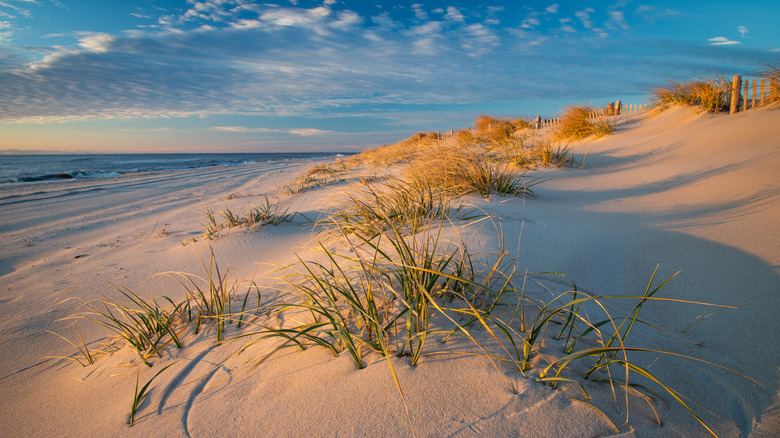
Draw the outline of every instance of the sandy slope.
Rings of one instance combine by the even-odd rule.
[[[182,296],[179,286],[156,273],[173,270],[200,273],[196,254],[207,257],[207,243],[180,244],[201,234],[205,205],[238,207],[255,201],[295,175],[301,166],[259,165],[145,175],[103,181],[0,187],[0,328],[0,435],[197,436],[410,436],[410,424],[386,363],[378,357],[366,356],[367,369],[357,370],[346,355],[334,358],[323,350],[287,351],[257,367],[244,367],[269,347],[262,343],[220,366],[236,349],[236,343],[216,347],[211,336],[188,334],[184,350],[171,349],[151,370],[141,366],[142,382],[166,364],[175,364],[157,379],[132,430],[125,423],[135,383],[136,357],[126,348],[85,368],[59,360],[40,360],[43,356],[71,354],[72,348],[46,331],[75,335],[61,319],[77,310],[77,298],[118,297],[110,282],[144,295]],[[637,360],[697,404],[693,407],[720,436],[775,436],[780,428],[780,355],[775,338],[780,310],[780,110],[700,117],[681,107],[652,117],[645,114],[629,118],[614,136],[574,144],[574,152],[589,155],[584,169],[538,170],[533,175],[546,181],[536,186],[537,198],[484,200],[471,196],[466,201],[497,216],[507,249],[517,260],[519,271],[560,271],[572,277],[581,289],[601,294],[642,293],[657,264],[661,280],[681,271],[661,292],[666,297],[738,306],[735,310],[664,302],[647,306],[642,317],[666,331],[666,336],[639,329],[637,344],[683,353],[733,368],[757,380],[760,385],[731,372],[699,362],[648,355]],[[590,384],[592,407],[574,385],[553,390],[504,369],[499,373],[484,357],[441,355],[425,357],[415,368],[405,358],[393,359],[418,436],[708,436],[708,432],[674,401],[655,405],[663,425],[655,425],[651,409],[635,395],[630,397],[628,423],[622,394],[617,408],[608,385]],[[304,245],[312,240],[311,225],[299,217],[295,223],[253,232],[238,229],[211,243],[221,263],[230,264],[234,277],[269,282],[270,262],[291,263],[295,253],[309,255]],[[335,201],[343,185],[283,198],[283,203],[313,218]],[[493,251],[498,247],[496,227],[487,222],[462,232],[475,250]],[[106,333],[88,325],[78,325],[87,339],[94,341]],[[474,348],[460,340],[450,348]],[[247,195],[225,202],[230,192]],[[685,330],[699,315],[704,319]]]

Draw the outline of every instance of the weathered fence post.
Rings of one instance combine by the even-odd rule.
[[[730,114],[735,114],[739,109],[740,92],[741,84],[741,76],[736,74],[733,78],[730,110]]]
[[[765,83],[766,79],[762,77],[761,82],[761,104],[763,105],[766,103],[765,98]]]
[[[541,117],[539,114],[535,120],[535,129],[537,129],[537,130],[541,128]]]
[[[622,102],[618,100],[619,101],[616,101],[615,109],[616,111],[616,115],[620,115],[622,112]]]
[[[757,98],[757,86],[756,79],[753,79],[752,81],[753,101],[752,108],[756,108],[758,103]]]
[[[748,85],[749,81],[747,80],[745,81],[744,82],[744,86],[743,97],[741,100],[742,107],[742,111],[746,111],[747,110],[748,100]]]

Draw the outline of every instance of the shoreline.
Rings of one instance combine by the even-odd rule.
[[[212,249],[222,269],[230,265],[230,279],[251,279],[267,287],[280,275],[273,270],[317,254],[312,248],[319,238],[311,223],[342,199],[350,183],[312,188],[290,196],[278,188],[295,180],[311,162],[257,164],[140,174],[105,180],[76,180],[73,184],[35,183],[23,188],[0,187],[0,230],[6,237],[0,244],[0,326],[7,335],[0,342],[4,360],[0,365],[0,435],[227,435],[410,435],[409,420],[419,436],[588,436],[617,432],[634,436],[708,436],[708,432],[675,401],[647,402],[632,395],[629,411],[617,414],[609,385],[587,384],[594,397],[587,401],[575,384],[550,388],[510,370],[494,368],[474,346],[459,340],[443,349],[461,349],[474,355],[432,354],[412,368],[407,357],[391,359],[405,398],[401,399],[385,360],[373,352],[365,356],[366,367],[358,371],[346,353],[334,357],[323,349],[287,350],[260,365],[251,361],[273,344],[260,341],[229,363],[238,341],[215,347],[207,332],[187,333],[184,349],[168,348],[152,369],[144,367],[127,347],[82,368],[68,360],[40,358],[72,355],[74,348],[47,331],[77,339],[68,316],[78,313],[82,300],[122,297],[111,283],[144,296],[182,297],[181,285],[160,273],[174,271],[200,275]],[[670,333],[659,337],[653,329],[637,329],[636,339],[662,351],[668,349],[730,367],[758,381],[763,388],[736,374],[706,364],[643,353],[639,361],[692,400],[708,425],[721,436],[771,436],[779,426],[780,355],[769,335],[779,327],[774,316],[780,311],[780,239],[776,231],[780,214],[780,182],[772,171],[780,167],[780,110],[732,116],[692,116],[683,108],[627,120],[612,136],[575,142],[571,152],[589,157],[583,169],[535,169],[531,173],[544,182],[534,186],[535,198],[465,196],[466,203],[495,217],[475,227],[448,224],[442,234],[453,239],[462,233],[476,254],[489,254],[503,245],[517,264],[517,272],[563,272],[586,294],[642,293],[656,265],[661,282],[680,271],[660,292],[663,297],[737,307],[704,309],[690,304],[651,303],[641,319]],[[262,204],[265,195],[299,215],[291,222],[254,229],[233,227],[214,240],[203,239],[206,208],[239,210]],[[125,423],[137,373],[144,383],[165,365],[173,365],[155,381],[131,429]],[[77,326],[87,343],[96,348],[108,332],[94,325]],[[555,340],[549,336],[536,361],[553,360]],[[534,273],[527,283],[529,294],[545,294],[531,283],[544,277]],[[264,304],[282,292],[262,289]],[[489,346],[488,333],[474,331]],[[407,420],[404,403],[412,410]]]
[[[44,182],[52,182],[87,179],[102,179],[149,172],[158,172],[227,166],[283,162],[328,160],[351,155],[351,153],[333,152],[321,153],[167,153],[147,154],[143,153],[129,154],[11,154],[1,155],[5,161],[0,169],[0,187],[8,185]],[[24,159],[32,159],[40,167],[37,174],[21,173],[21,170],[15,170],[14,166],[21,168],[31,165]],[[46,159],[46,165],[42,167],[37,159],[52,158],[54,163]],[[9,160],[20,161],[15,164],[9,164]],[[74,161],[80,164],[74,165]]]

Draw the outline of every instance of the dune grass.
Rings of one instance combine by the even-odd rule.
[[[780,68],[770,65],[769,65],[767,70],[759,73],[758,76],[763,78],[767,80],[769,84],[768,96],[766,98],[766,103],[775,103],[780,102]]]
[[[223,341],[226,325],[236,323],[239,329],[242,325],[250,296],[256,296],[256,301],[259,305],[261,294],[259,287],[252,281],[242,280],[230,280],[230,268],[223,272],[220,268],[214,255],[213,249],[210,249],[208,264],[199,258],[204,274],[200,276],[182,272],[166,272],[162,274],[174,279],[185,289],[186,297],[175,306],[186,320],[187,325],[194,323],[196,335],[205,324],[214,327],[216,342],[219,346]],[[241,308],[233,309],[235,299],[241,299]],[[241,292],[245,286],[246,290],[242,295]]]
[[[93,302],[83,303],[86,311],[68,319],[87,319],[106,328],[122,339],[135,350],[141,360],[148,366],[153,366],[149,360],[154,355],[159,356],[161,351],[172,342],[181,349],[180,332],[176,330],[177,320],[182,318],[183,303],[175,304],[168,297],[161,297],[171,305],[163,308],[154,298],[147,300],[135,294],[129,290],[120,288],[115,286],[116,290],[126,299],[126,303],[111,300],[105,297]],[[79,349],[83,356],[90,355]]]
[[[339,234],[344,230],[373,236],[387,229],[390,224],[400,228],[406,227],[415,234],[427,221],[446,218],[458,213],[461,207],[451,195],[429,180],[420,178],[408,178],[406,179],[395,179],[353,187],[345,196],[345,201],[327,212],[325,216],[318,221],[318,225],[329,231]]]
[[[656,286],[654,272],[643,294],[603,296],[590,295],[578,290],[576,285],[546,301],[530,300],[513,283],[516,267],[513,262],[506,263],[506,253],[493,254],[493,264],[476,266],[464,242],[445,242],[441,238],[446,221],[432,221],[424,229],[413,234],[401,231],[393,221],[387,221],[384,231],[371,237],[343,235],[349,243],[346,253],[320,247],[326,262],[299,261],[298,272],[288,277],[289,285],[298,292],[301,301],[277,305],[277,312],[292,312],[300,322],[302,310],[310,315],[309,321],[283,328],[262,330],[256,333],[280,337],[285,346],[302,348],[321,347],[336,355],[347,350],[357,368],[364,368],[364,355],[371,352],[386,356],[394,349],[396,355],[408,357],[410,365],[418,365],[423,357],[432,354],[466,354],[441,349],[442,342],[456,335],[465,336],[502,375],[507,366],[537,381],[554,387],[562,383],[575,383],[588,400],[590,396],[579,379],[605,381],[610,385],[621,384],[648,397],[658,396],[656,391],[632,381],[631,375],[642,376],[655,383],[709,430],[704,422],[677,392],[631,358],[632,352],[652,352],[680,357],[687,356],[628,344],[629,334],[636,325],[647,325],[640,317],[641,309],[651,301],[680,302],[674,299],[656,297],[657,293],[673,276]],[[545,342],[544,334],[554,330],[562,344],[559,358],[546,364],[536,362],[537,345]],[[608,302],[632,300],[636,303],[627,314],[613,315]],[[587,363],[584,377],[568,372],[572,363]],[[526,326],[526,314],[534,315]]]
[[[79,344],[76,343],[57,333],[50,331],[47,332],[60,338],[75,348],[81,358],[68,356],[50,356],[46,358],[65,359],[77,363],[83,367],[94,364],[95,361],[99,355],[105,355],[106,353],[102,351],[91,351],[77,328],[75,330],[79,339]],[[85,362],[81,362],[83,358]]]
[[[508,196],[534,196],[533,185],[526,176],[524,169],[504,160],[487,155],[477,146],[455,140],[426,151],[417,159],[409,164],[405,171],[406,179],[414,181],[423,181],[423,184],[438,187],[455,197],[459,197],[475,192],[486,199],[493,194]]]
[[[565,108],[562,116],[560,117],[559,122],[554,128],[553,138],[559,140],[577,140],[592,136],[599,137],[611,134],[617,127],[619,116],[615,116],[603,115],[595,117],[590,117],[595,111],[592,107],[582,106],[570,106]]]
[[[361,221],[337,216],[333,225],[341,231],[342,251],[319,245],[319,260],[299,260],[284,277],[286,287],[295,292],[299,300],[271,303],[264,309],[285,316],[279,320],[298,322],[278,327],[252,324],[229,339],[250,339],[243,349],[260,339],[279,339],[279,344],[259,362],[283,348],[324,348],[334,355],[347,351],[357,369],[364,368],[366,354],[378,354],[389,361],[391,355],[408,357],[411,366],[421,365],[424,356],[440,354],[474,354],[441,348],[453,336],[464,336],[488,360],[513,391],[513,386],[503,374],[512,369],[531,379],[555,387],[566,382],[576,384],[588,400],[590,396],[581,380],[603,381],[655,398],[658,392],[630,379],[633,374],[648,379],[675,400],[708,430],[705,423],[677,392],[631,358],[634,352],[651,352],[686,358],[676,353],[628,345],[629,334],[636,325],[648,325],[640,318],[642,308],[652,301],[686,302],[656,295],[672,278],[655,285],[655,272],[641,295],[595,295],[584,293],[572,282],[570,287],[546,300],[528,298],[524,289],[515,286],[517,267],[504,250],[483,256],[487,262],[479,263],[463,241],[442,238],[454,226],[443,216],[427,216],[414,228],[398,215],[390,217],[381,206],[368,204],[362,208],[377,210],[369,214],[382,225],[364,223],[366,229],[361,232],[347,231],[341,224],[354,227]],[[126,290],[120,290],[132,305],[120,305],[103,299],[86,317],[118,333],[149,366],[149,359],[172,342],[181,348],[180,334],[193,324],[196,334],[207,321],[214,328],[217,345],[225,340],[225,325],[238,321],[239,328],[251,293],[255,289],[260,304],[259,288],[250,282],[241,307],[234,311],[231,303],[242,295],[237,291],[241,282],[228,282],[211,253],[208,264],[202,261],[205,277],[167,272],[184,286],[188,294],[179,304],[163,297],[171,309],[161,309],[155,300],[145,300]],[[562,343],[559,358],[545,363],[536,360],[538,346],[545,343],[545,333],[552,333]],[[635,301],[627,314],[613,315],[609,301]],[[161,370],[140,389],[137,381],[131,421],[151,381],[160,374]],[[586,363],[586,373],[569,371],[574,363]],[[545,276],[561,274],[541,273],[534,279],[540,284],[546,283]],[[394,377],[402,397],[400,382]]]
[[[286,222],[290,222],[299,214],[296,212],[290,213],[288,208],[283,210],[278,203],[271,202],[268,197],[264,195],[263,202],[256,206],[250,204],[247,210],[243,209],[237,212],[231,210],[226,204],[225,209],[215,212],[208,206],[205,211],[206,221],[202,223],[204,230],[203,238],[211,240],[219,236],[219,232],[225,229],[230,229],[236,227],[246,227],[250,228],[263,227],[269,225],[276,226]]]
[[[663,110],[675,105],[687,105],[696,108],[698,112],[718,112],[729,106],[731,98],[730,93],[731,83],[725,79],[718,77],[689,81],[672,81],[665,85],[657,87],[652,90],[652,103],[656,108]]]

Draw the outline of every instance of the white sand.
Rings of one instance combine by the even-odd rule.
[[[238,369],[263,351],[263,343],[220,366],[242,343],[238,341],[215,348],[211,334],[186,335],[184,350],[169,347],[153,368],[140,367],[142,384],[166,364],[175,364],[156,379],[132,429],[126,423],[135,383],[136,355],[125,348],[84,368],[62,360],[41,360],[45,356],[71,355],[74,349],[47,330],[77,338],[65,317],[78,311],[80,300],[120,296],[110,283],[125,287],[142,296],[182,297],[180,285],[156,273],[173,270],[201,274],[197,255],[208,258],[208,242],[180,243],[202,235],[205,206],[240,208],[296,177],[305,164],[265,164],[130,176],[115,179],[6,186],[0,188],[0,382],[0,436],[366,436],[409,436],[410,426],[387,364],[377,356],[366,356],[366,369],[357,370],[348,355],[332,356],[323,349],[286,350],[255,369]],[[636,331],[636,345],[679,352],[732,368],[757,380],[763,387],[735,373],[696,361],[655,355],[637,356],[637,361],[692,401],[691,406],[719,436],[776,436],[780,430],[780,352],[775,338],[780,321],[780,110],[700,117],[681,107],[653,117],[632,115],[613,136],[576,143],[574,152],[589,155],[584,169],[537,170],[533,175],[546,181],[534,187],[537,198],[516,199],[468,197],[468,202],[499,216],[507,249],[517,260],[519,271],[559,271],[571,276],[581,289],[600,294],[641,294],[657,264],[661,281],[681,271],[660,293],[666,297],[738,306],[737,310],[662,302],[647,304],[641,318],[668,332],[660,335],[644,328]],[[655,405],[663,425],[655,425],[650,408],[636,396],[629,397],[628,425],[624,398],[619,388],[617,405],[607,384],[588,384],[593,406],[581,402],[583,393],[573,384],[554,390],[502,368],[500,375],[486,359],[477,356],[439,355],[424,357],[417,367],[409,367],[407,358],[393,359],[417,436],[708,436],[708,432],[674,400]],[[300,217],[293,223],[254,231],[235,229],[211,243],[221,265],[230,264],[232,277],[268,282],[273,265],[293,262],[295,251],[305,257],[313,237],[310,224]],[[283,197],[281,203],[314,219],[335,200],[343,185]],[[498,248],[495,230],[487,224],[468,232],[470,244],[490,251]],[[94,349],[107,331],[81,322],[78,328]],[[446,348],[470,349],[468,342],[460,340]],[[697,317],[717,312],[682,332]],[[226,201],[232,192],[245,196]]]

